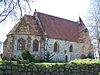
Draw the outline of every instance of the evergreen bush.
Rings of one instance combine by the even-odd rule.
[[[33,61],[34,57],[35,56],[31,55],[28,49],[25,49],[22,54],[23,59],[25,60],[29,60],[31,63]]]

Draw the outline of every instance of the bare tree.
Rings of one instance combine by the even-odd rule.
[[[91,0],[91,2],[90,2],[89,18],[88,17],[89,27],[90,27],[90,34],[91,34],[91,39],[94,43],[93,43],[93,47],[95,49],[96,52],[95,53],[97,53],[98,58],[100,56],[98,56],[99,52],[100,52],[100,0]],[[98,52],[98,53],[97,52]]]
[[[31,8],[30,3],[35,2],[32,0],[0,0],[0,23],[4,21],[8,16],[17,18],[21,18],[22,16],[25,12],[29,12],[30,13],[31,12]]]

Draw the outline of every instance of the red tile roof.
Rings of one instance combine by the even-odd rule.
[[[76,22],[75,22],[65,19],[57,17],[42,13],[38,12],[37,13],[39,18],[41,22],[41,24],[42,24],[44,29],[47,34],[47,35],[49,38],[58,39],[72,41],[78,41],[79,35],[79,29],[80,25]]]
[[[33,16],[27,15],[26,14],[27,20],[28,23],[29,21],[30,25],[30,32],[29,30],[30,34],[41,35],[43,34],[39,31],[39,28],[36,24],[35,26],[36,22],[37,21],[35,21]]]
[[[43,35],[43,31],[45,31],[48,37],[53,39],[57,39],[69,41],[74,41],[79,42],[79,40],[83,40],[84,36],[84,30],[86,31],[87,28],[86,27],[83,22],[81,18],[79,16],[79,22],[75,22],[65,19],[50,15],[38,12],[35,12],[33,16],[27,15],[26,14],[26,18],[25,21],[30,23],[29,26],[30,27],[26,30],[24,31],[26,31],[25,34],[39,35],[39,36]],[[16,30],[17,30],[20,24],[16,24],[18,25],[15,25],[13,29],[8,33],[8,35],[12,34],[16,34]],[[37,16],[40,21],[41,24],[42,25],[38,24],[39,20],[37,23],[35,16]],[[42,28],[44,29],[41,29]]]

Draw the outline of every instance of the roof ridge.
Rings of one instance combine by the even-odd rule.
[[[25,14],[24,16],[29,16],[33,17],[33,15],[29,15]]]
[[[77,22],[70,20],[60,17],[48,14],[40,12],[36,12],[42,14],[53,17],[61,19],[68,21],[75,23],[79,24]]]

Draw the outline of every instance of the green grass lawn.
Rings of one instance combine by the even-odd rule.
[[[59,64],[57,65],[68,64],[72,63],[81,64],[85,64],[98,63],[100,64],[100,60],[90,59],[77,59],[73,60],[69,62],[32,62],[28,64],[32,64],[43,65],[52,65]],[[0,58],[0,64],[4,63],[5,62],[10,62],[10,61],[6,61],[5,59],[5,61]],[[11,61],[13,64],[17,64],[17,61]]]
[[[100,60],[90,59],[75,59],[75,60],[68,62],[70,63],[72,63],[83,64],[81,63],[86,64],[99,63],[100,65]]]

